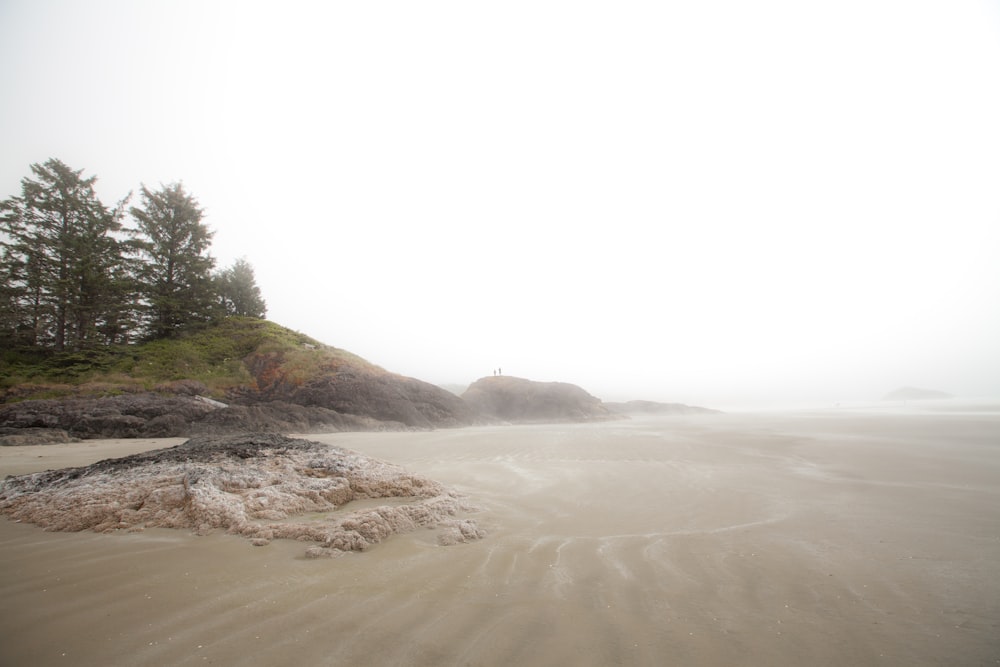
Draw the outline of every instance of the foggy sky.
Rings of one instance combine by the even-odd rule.
[[[108,205],[140,187],[181,181],[205,208],[220,267],[244,255],[254,267],[272,320],[358,354],[390,370],[437,383],[467,383],[501,366],[507,375],[572,382],[607,400],[642,398],[711,404],[875,399],[903,384],[971,396],[1000,394],[1000,7],[997,2],[891,0],[719,2],[414,2],[247,3],[6,0],[0,4],[0,198],[16,194],[30,164],[55,157],[100,178],[98,191]]]

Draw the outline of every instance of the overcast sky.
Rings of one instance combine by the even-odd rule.
[[[244,255],[253,265],[272,320],[397,372],[437,383],[468,383],[501,367],[506,375],[573,382],[606,400],[640,398],[722,405],[774,400],[797,402],[875,399],[903,384],[967,395],[1000,395],[1000,2],[965,0],[785,0],[676,2],[522,1],[196,2],[0,0],[0,198],[15,195],[31,164],[54,157],[99,178],[99,193],[109,205],[137,188],[181,181],[205,209],[220,267]]]

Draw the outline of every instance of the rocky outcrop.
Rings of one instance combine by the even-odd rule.
[[[603,421],[620,418],[605,407],[600,400],[576,385],[559,382],[538,382],[510,376],[483,377],[471,385],[461,397],[469,406],[489,419],[515,423]]]
[[[460,398],[434,385],[412,378],[387,373],[381,374],[353,371],[345,371],[316,378],[288,394],[283,400],[306,406],[326,408],[342,413],[364,415],[383,422],[395,422],[417,428],[452,427],[470,425],[476,421],[476,416]]]
[[[605,406],[614,413],[625,415],[681,415],[704,414],[720,414],[720,411],[707,408],[676,403],[668,403],[640,400],[633,400],[626,402],[604,402]]]
[[[0,428],[7,429],[6,438],[14,438],[16,431],[26,435],[31,429],[45,429],[66,435],[62,442],[76,438],[85,439],[96,438],[183,437],[199,435],[253,432],[288,433],[395,430],[404,430],[409,427],[400,422],[383,421],[362,415],[343,414],[327,408],[303,406],[276,401],[263,402],[249,406],[229,405],[199,396],[177,396],[143,392],[112,397],[25,401],[0,406]],[[19,444],[33,444],[21,438]]]
[[[889,393],[883,397],[883,400],[892,400],[896,401],[917,400],[948,399],[953,398],[952,395],[942,391],[922,389],[911,387],[902,387]]]
[[[315,543],[305,552],[312,557],[364,550],[394,534],[422,527],[439,528],[439,542],[447,544],[479,538],[483,534],[474,521],[460,515],[471,509],[458,495],[434,481],[398,467],[339,447],[272,434],[194,438],[179,446],[95,463],[89,466],[9,477],[0,484],[0,514],[56,531],[134,531],[149,527],[184,528],[203,534],[218,530],[240,535],[261,546],[274,539],[294,539]],[[365,506],[352,511],[352,503],[362,501]]]
[[[400,422],[381,421],[367,416],[340,413],[323,407],[297,405],[279,401],[271,401],[249,405],[229,405],[209,413],[191,427],[191,434],[227,434],[243,432],[294,433],[357,431],[392,431],[409,430],[408,426]]]
[[[255,387],[235,390],[231,396],[233,403],[254,405],[276,401],[313,408],[323,408],[342,414],[363,416],[380,422],[401,424],[413,428],[453,427],[469,425],[477,422],[477,415],[457,396],[435,385],[416,379],[395,374],[363,361],[352,362],[341,358],[327,360],[304,373],[287,363],[281,355],[260,354],[244,361],[255,379]]]
[[[268,432],[296,432],[421,429],[477,424],[478,416],[458,396],[432,384],[391,373],[347,351],[324,345],[270,322],[248,318],[228,318],[212,326],[183,332],[177,338],[136,345],[128,352],[121,350],[107,351],[107,363],[115,372],[86,367],[87,382],[62,384],[18,383],[0,390],[0,428],[62,428],[72,437],[93,438],[167,437],[259,431]],[[24,360],[26,377],[39,377],[47,364],[32,365]],[[62,363],[58,354],[38,357],[57,366]],[[209,378],[212,389],[192,377]]]
[[[24,446],[57,444],[73,442],[79,442],[79,439],[72,436],[65,430],[52,428],[20,428],[0,427],[0,446]]]
[[[60,429],[77,438],[173,437],[184,434],[190,426],[219,408],[190,396],[175,396],[145,392],[100,398],[78,398],[59,400],[29,400],[0,406],[0,426],[19,429],[32,428]]]

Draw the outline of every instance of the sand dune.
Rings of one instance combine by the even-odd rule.
[[[259,549],[234,536],[157,529],[138,534],[48,533],[27,524],[0,521],[0,664],[155,665],[237,664],[384,665],[664,665],[996,664],[1000,650],[1000,414],[866,414],[828,412],[655,418],[582,425],[490,427],[417,433],[372,433],[308,436],[395,463],[454,488],[482,508],[475,519],[488,533],[485,540],[441,548],[429,530],[397,536],[367,551],[331,560],[305,560],[300,543],[276,541]],[[127,441],[0,449],[0,474],[84,464],[116,452],[164,445]]]

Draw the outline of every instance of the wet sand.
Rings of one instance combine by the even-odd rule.
[[[485,427],[428,433],[308,435],[402,465],[466,493],[482,508],[474,517],[490,534],[482,541],[441,548],[428,531],[398,536],[364,553],[314,561],[302,558],[303,544],[277,542],[258,548],[237,537],[155,529],[137,534],[58,534],[0,519],[0,665],[153,665],[245,664],[370,665],[1000,665],[1000,412],[936,413],[827,412],[646,418],[592,425]],[[73,465],[179,442],[173,441],[105,441],[41,447],[0,448],[0,475]]]

